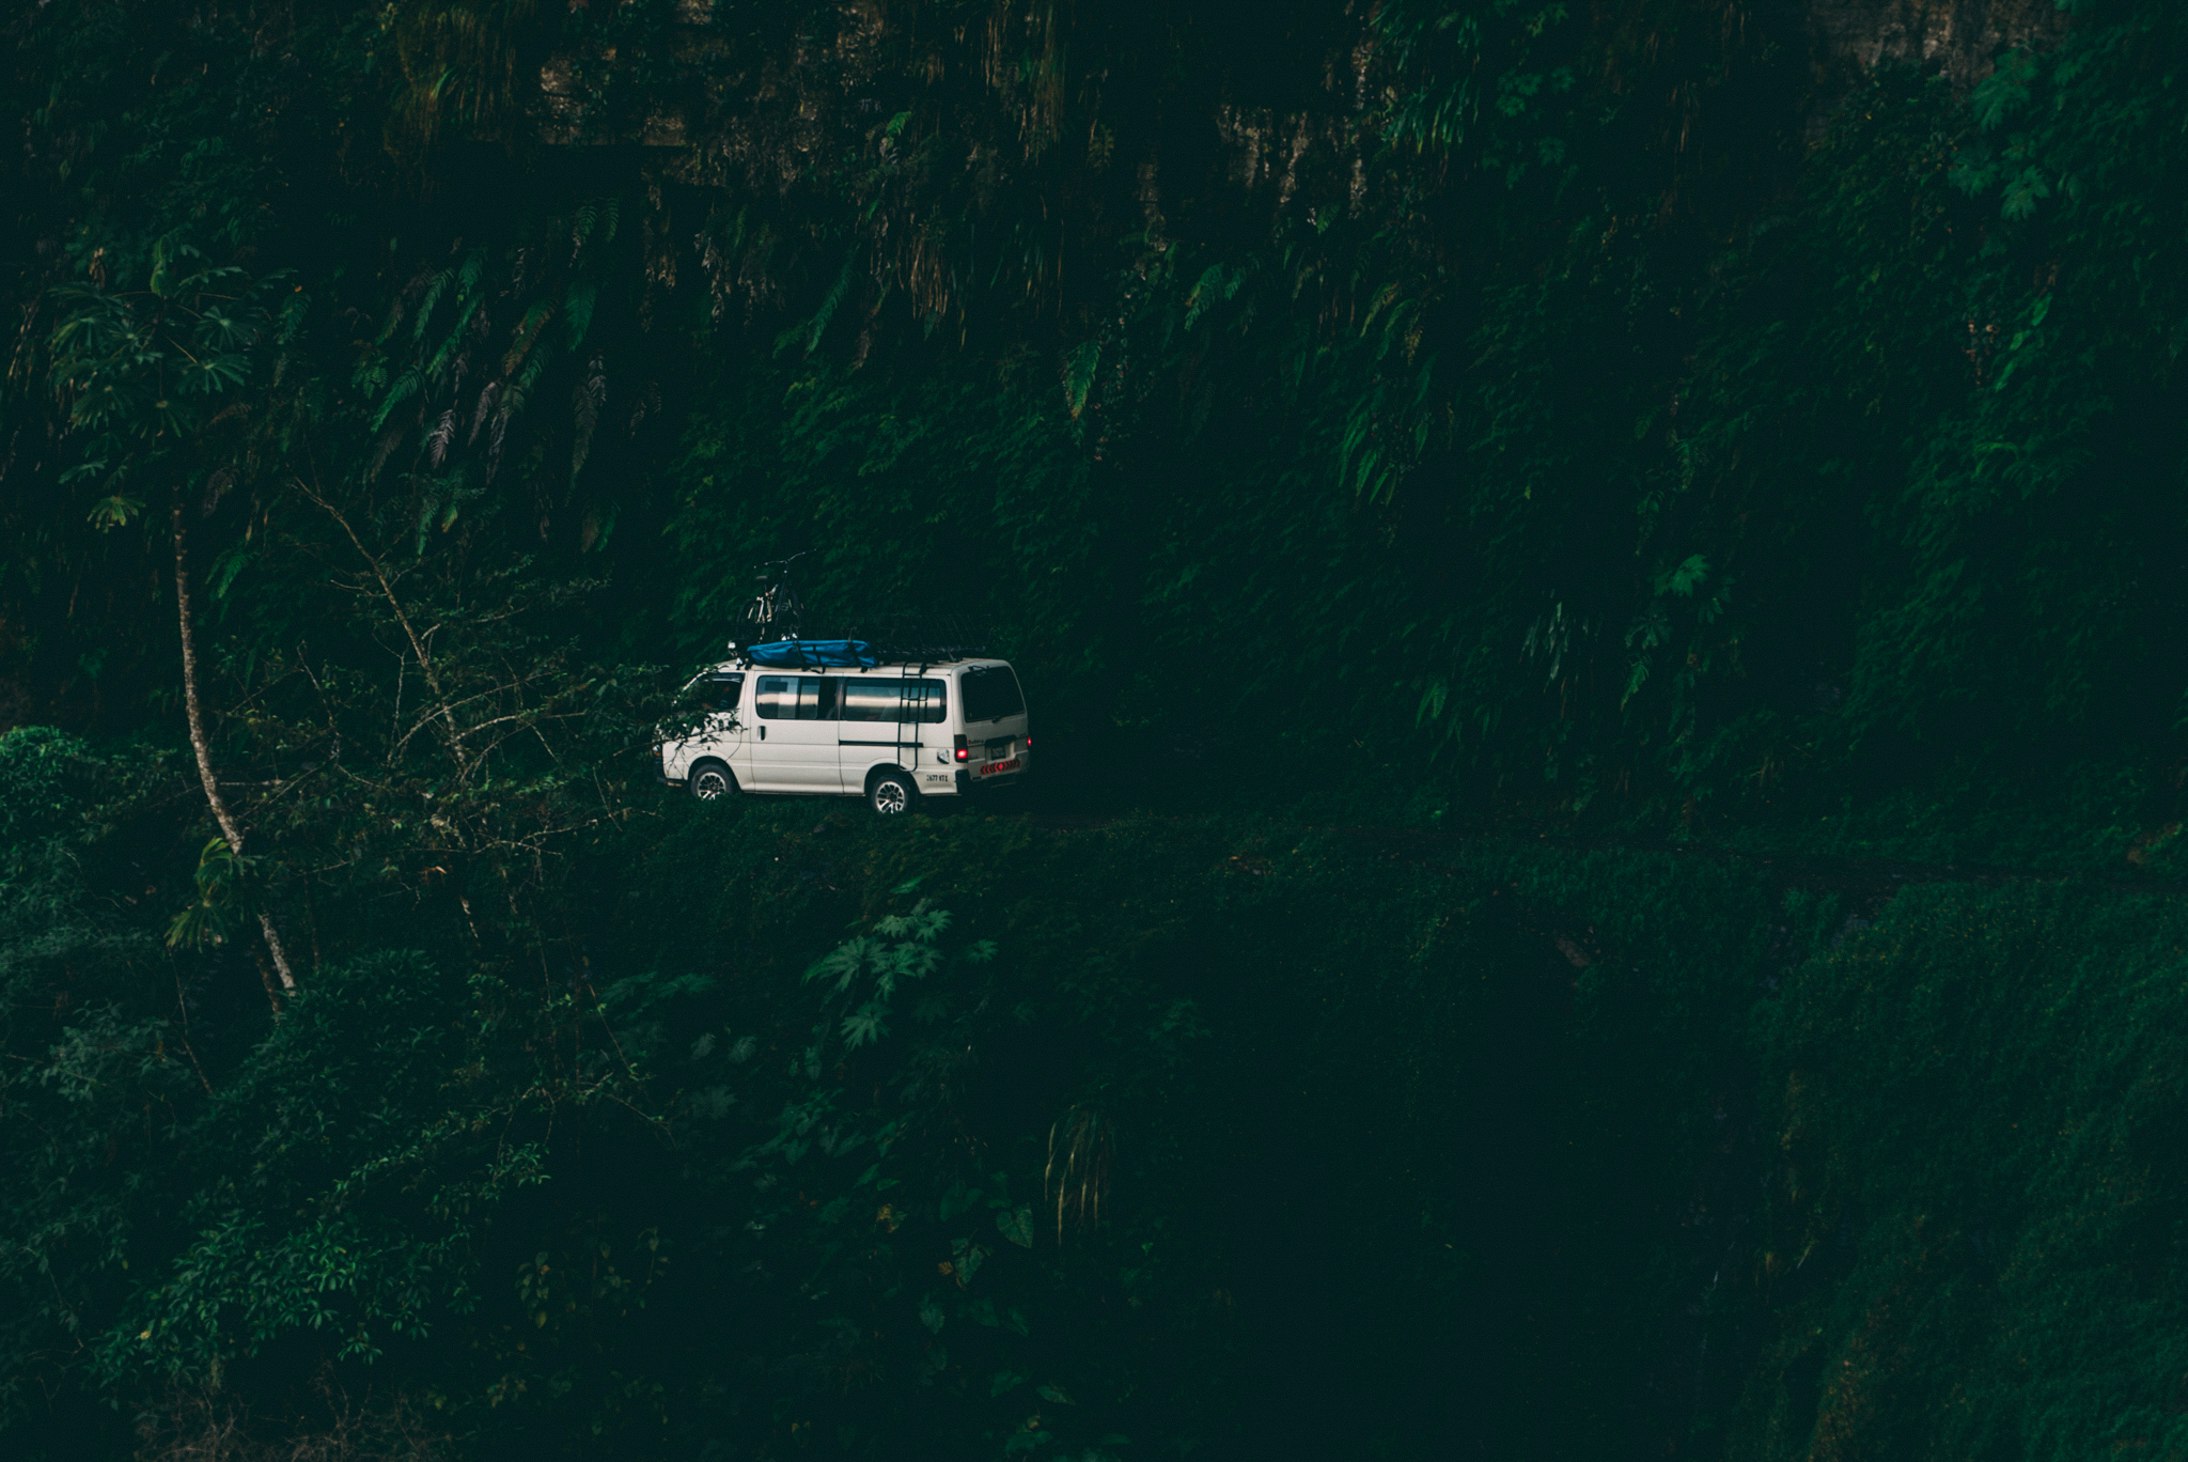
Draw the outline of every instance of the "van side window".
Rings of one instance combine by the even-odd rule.
[[[839,692],[844,682],[838,677],[765,675],[758,678],[757,694],[758,714],[762,720],[833,720],[837,718]]]
[[[797,719],[831,721],[837,719],[839,692],[843,683],[839,678],[812,676],[799,677]]]
[[[897,705],[901,697],[901,682],[893,678],[864,678],[844,683],[841,720],[864,722],[884,722],[896,719]]]
[[[758,678],[756,695],[758,715],[762,720],[795,719],[797,712],[797,677],[782,675],[763,675]]]
[[[893,723],[901,721],[919,721],[939,723],[946,719],[946,691],[944,682],[937,680],[908,681],[899,677],[878,675],[843,680],[841,719],[850,721]]]

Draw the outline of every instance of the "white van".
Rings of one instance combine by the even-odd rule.
[[[948,797],[1022,783],[1030,771],[1032,744],[1022,690],[1011,666],[1003,660],[967,658],[936,663],[885,662],[849,668],[775,668],[745,660],[725,662],[703,672],[688,686],[704,717],[687,735],[662,740],[659,748],[661,778],[703,800],[737,792],[859,796],[881,815],[903,814],[923,796]]]

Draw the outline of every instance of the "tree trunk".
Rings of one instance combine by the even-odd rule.
[[[199,695],[183,507],[178,503],[173,509],[172,519],[175,556],[175,583],[180,636],[185,708],[189,735],[204,793],[220,830],[232,854],[240,858],[243,852],[243,837],[219,789],[215,774]],[[293,993],[297,987],[288,958],[271,915],[262,909],[258,916],[267,952],[282,993]]]

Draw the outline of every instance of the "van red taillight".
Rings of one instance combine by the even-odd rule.
[[[1033,741],[1029,734],[1024,739],[1024,745],[1029,751],[1033,745]]]
[[[969,749],[966,736],[960,734],[955,736],[954,741],[955,760],[959,762],[969,761]]]

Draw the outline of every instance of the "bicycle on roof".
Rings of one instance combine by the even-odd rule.
[[[750,629],[748,643],[758,644],[776,640],[800,638],[802,604],[790,580],[790,567],[809,550],[757,565],[757,578],[761,587],[747,607],[744,618]]]

